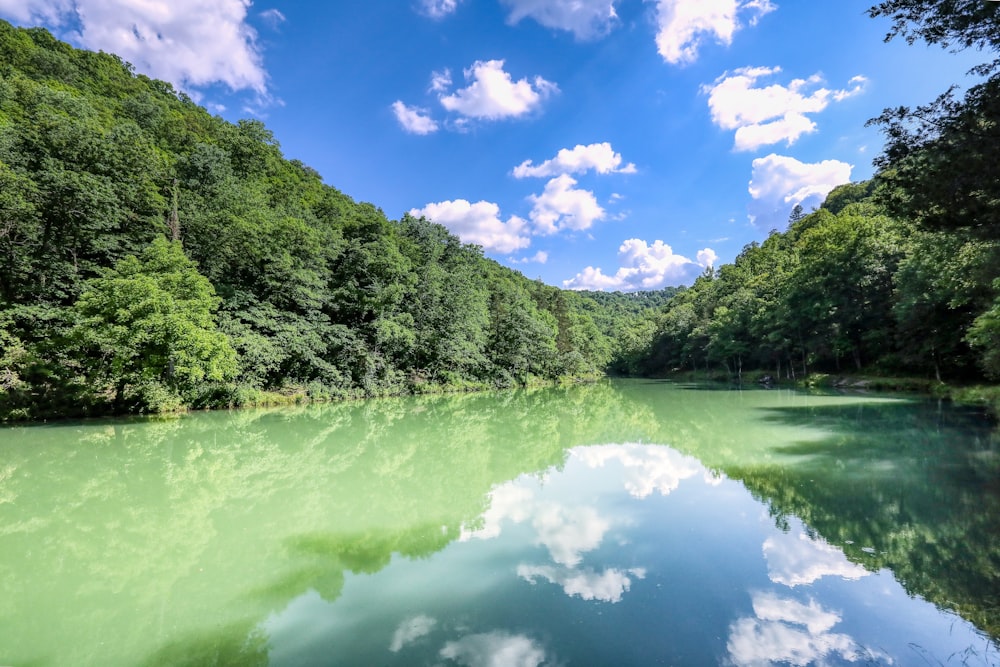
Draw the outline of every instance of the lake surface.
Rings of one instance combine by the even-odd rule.
[[[867,395],[818,395],[779,390],[733,391],[649,381],[617,381],[570,388],[398,399],[286,409],[193,414],[171,419],[80,422],[0,429],[0,665],[769,665],[996,665],[1000,659],[1000,439],[979,413],[926,401]]]

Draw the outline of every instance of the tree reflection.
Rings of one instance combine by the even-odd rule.
[[[648,413],[626,404],[612,384],[482,395],[434,396],[312,406],[306,408],[199,414],[168,420],[99,421],[7,429],[3,431],[0,509],[0,617],[7,640],[0,661],[66,664],[137,664],[146,659],[185,664],[184,647],[189,646],[192,664],[208,651],[241,656],[250,646],[250,630],[298,595],[313,589],[329,601],[339,597],[346,573],[376,573],[394,557],[423,558],[441,549],[484,513],[491,488],[520,475],[562,466],[569,446],[600,440],[610,424],[648,426]],[[222,626],[227,631],[206,637],[201,628]]]
[[[759,391],[718,391],[716,401],[704,401],[701,391],[680,391],[670,406],[649,401],[654,396],[631,387],[625,394],[641,399],[658,416],[658,439],[700,459],[705,465],[742,482],[753,495],[766,504],[778,527],[787,530],[793,516],[847,556],[851,562],[870,571],[888,567],[907,591],[957,613],[997,640],[1000,636],[1000,510],[1000,438],[978,411],[933,403],[868,396],[805,396]]]

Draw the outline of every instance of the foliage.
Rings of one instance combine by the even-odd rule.
[[[262,402],[507,386],[603,374],[660,374],[676,369],[740,376],[751,369],[786,378],[847,368],[968,379],[997,373],[996,314],[1000,274],[998,166],[1000,73],[969,90],[961,101],[949,93],[927,108],[887,110],[879,121],[889,139],[874,180],[834,188],[819,211],[793,213],[788,230],[747,245],[732,264],[708,270],[689,287],[628,294],[560,291],[501,266],[434,223],[407,215],[395,222],[372,204],[355,202],[300,162],[285,160],[275,138],[260,121],[227,122],[211,115],[168,84],[139,75],[117,56],[74,50],[40,29],[23,30],[0,24],[0,419]],[[893,34],[963,48],[996,49],[997,8],[977,5],[961,16],[949,16],[944,3],[899,0],[872,7],[871,14],[894,19]]]
[[[116,406],[121,406],[127,392],[141,396],[138,407],[180,407],[182,399],[206,382],[221,382],[234,378],[237,368],[236,355],[227,337],[216,329],[213,313],[218,301],[208,280],[198,273],[194,263],[185,256],[179,242],[157,238],[139,257],[127,256],[101,277],[89,280],[86,289],[74,307],[80,318],[73,335],[82,349],[86,376],[95,384],[114,387]]]
[[[1000,3],[975,0],[889,0],[870,8],[869,15],[892,18],[892,29],[886,39],[902,35],[910,44],[918,40],[956,50],[971,48],[994,53],[995,59],[974,68],[972,72],[988,78],[967,90],[963,99],[956,99],[954,86],[929,104],[912,109],[905,107],[886,109],[882,115],[869,122],[880,125],[887,141],[883,154],[876,160],[880,173],[882,199],[894,214],[909,217],[931,228],[943,229],[966,228],[981,236],[996,239],[1000,234],[1000,195],[996,186],[1000,179],[1000,166],[995,156],[1000,152]]]
[[[60,404],[82,413],[251,403],[277,396],[337,397],[504,385],[601,373],[615,353],[622,315],[646,319],[664,299],[622,295],[580,296],[535,283],[484,257],[480,248],[463,244],[440,225],[406,215],[394,222],[373,205],[353,201],[300,162],[286,160],[271,132],[259,121],[228,122],[207,112],[168,84],[138,75],[117,56],[75,50],[40,29],[20,30],[0,21],[0,329],[0,417],[65,414]],[[162,237],[177,235],[184,246],[162,243]]]

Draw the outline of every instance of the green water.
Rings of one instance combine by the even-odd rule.
[[[780,390],[735,391],[628,380],[571,388],[448,397],[423,397],[276,410],[196,414],[163,420],[98,421],[0,429],[0,665],[533,665],[1000,664],[1000,441],[980,414],[923,401],[863,395],[809,395]]]

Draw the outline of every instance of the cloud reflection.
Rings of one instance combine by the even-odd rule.
[[[704,467],[695,459],[681,454],[669,448],[630,443],[587,447],[574,449],[572,454],[591,468],[603,467],[608,461],[618,461],[625,469],[625,489],[635,498],[644,498],[656,491],[665,496],[677,489],[681,481],[705,472]]]
[[[406,646],[427,635],[433,630],[436,624],[436,620],[426,615],[419,615],[403,621],[396,630],[392,639],[389,650],[394,653],[398,652]]]
[[[504,520],[519,524],[529,520],[537,535],[537,543],[545,546],[556,563],[572,567],[582,561],[582,554],[598,547],[611,524],[593,508],[588,506],[573,507],[550,501],[542,502],[536,499],[532,490],[513,482],[496,488],[491,494],[490,508],[483,514],[483,527],[473,530],[463,526],[460,538],[463,542],[472,539],[492,539],[501,535],[501,525]]]
[[[520,577],[534,584],[539,577],[562,587],[565,593],[570,597],[577,596],[585,600],[595,600],[616,603],[620,601],[624,593],[630,590],[632,578],[643,579],[646,571],[642,568],[635,568],[627,570],[609,569],[599,573],[590,569],[580,570],[550,566],[519,565],[517,572]]]
[[[806,604],[768,592],[753,594],[754,618],[741,618],[731,625],[727,649],[733,664],[739,667],[755,667],[780,663],[801,666],[817,663],[836,657],[848,662],[869,661],[876,659],[892,662],[888,657],[861,646],[847,634],[830,632],[842,619],[838,613],[826,610],[813,600]]]
[[[515,635],[499,631],[470,635],[455,641],[448,642],[440,651],[441,658],[452,660],[468,667],[536,667],[546,661],[546,654],[543,648],[531,638],[523,635]]]
[[[763,543],[763,553],[767,561],[769,578],[774,582],[791,587],[799,585],[810,584],[825,576],[838,576],[848,580],[857,580],[870,574],[865,568],[848,560],[841,550],[822,540],[811,539],[800,526],[799,530],[770,537]]]
[[[571,508],[556,504],[548,504],[540,507],[532,523],[538,534],[538,542],[546,547],[555,562],[572,568],[581,562],[583,553],[597,549],[610,525],[609,521],[603,518],[591,507],[579,507]]]

